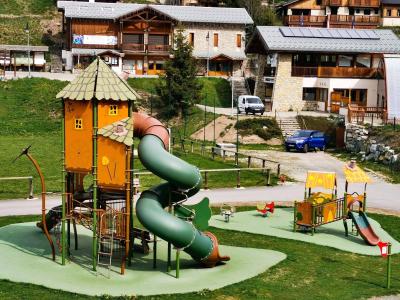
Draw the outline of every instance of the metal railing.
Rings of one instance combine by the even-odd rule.
[[[0,181],[7,181],[24,180],[28,180],[29,187],[28,198],[28,199],[32,199],[34,198],[33,191],[33,177],[31,176],[28,176],[24,177],[0,177]]]
[[[265,158],[251,155],[223,148],[212,146],[206,147],[206,144],[196,141],[183,139],[179,139],[179,144],[181,151],[186,151],[185,145],[187,144],[191,147],[188,151],[193,154],[196,150],[195,144],[200,148],[200,154],[205,156],[208,152],[213,160],[218,156],[217,152],[221,152],[222,154],[221,156],[224,161],[228,155],[227,154],[231,153],[235,160],[235,163],[238,167],[239,160],[241,157],[247,159],[247,166],[249,169],[253,161],[260,161],[262,165],[262,168],[266,168],[266,162],[272,163],[276,165],[276,173],[278,176],[280,175],[281,165],[279,162]],[[172,146],[176,146],[176,139],[174,136],[172,139]]]

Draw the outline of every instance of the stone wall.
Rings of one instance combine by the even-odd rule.
[[[378,143],[374,140],[369,137],[369,132],[364,126],[352,124],[348,124],[346,127],[345,144],[347,150],[358,155],[362,161],[366,160],[379,162],[387,165],[395,163],[399,161],[399,155],[395,153],[395,151],[388,146],[383,144]]]
[[[277,72],[275,80],[273,95],[273,110],[281,111],[298,110],[303,110],[305,104],[302,99],[303,95],[303,77],[291,77],[292,61],[292,55],[280,53],[278,57],[278,61]]]

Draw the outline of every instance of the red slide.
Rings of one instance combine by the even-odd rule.
[[[372,228],[368,220],[367,215],[363,212],[361,212],[357,213],[349,211],[349,215],[354,222],[359,233],[366,243],[372,246],[376,246],[379,243],[380,239],[376,234]]]

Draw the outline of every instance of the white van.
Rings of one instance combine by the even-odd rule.
[[[259,113],[263,115],[265,111],[265,107],[263,103],[259,97],[251,95],[242,95],[238,97],[238,109],[239,113],[244,113],[248,114],[251,113],[254,115],[255,113]]]

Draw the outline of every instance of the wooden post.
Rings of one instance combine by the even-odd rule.
[[[238,165],[238,152],[235,152],[235,163],[237,167]]]
[[[235,187],[240,188],[241,187],[240,180],[240,169],[238,169],[237,172],[237,186]]]
[[[248,168],[250,168],[251,160],[251,156],[248,156],[248,164],[247,162]]]
[[[222,154],[223,158],[222,156],[223,160],[224,161],[225,161],[226,151],[224,150],[222,150]]]
[[[191,142],[191,153],[195,152],[194,151],[194,144],[192,140]]]
[[[281,168],[280,164],[278,164],[277,169],[277,176],[281,175],[280,174],[280,170]]]
[[[272,170],[268,169],[267,170],[267,181],[266,185],[269,186],[271,185],[271,175],[270,171]]]
[[[176,276],[177,280],[179,278],[180,264],[180,249],[177,249],[176,252]]]
[[[205,190],[209,189],[208,186],[208,173],[209,172],[205,171],[204,180],[204,188]]]
[[[266,162],[263,158],[262,162],[262,166],[263,170],[264,173],[265,169]]]
[[[297,232],[296,231],[297,227],[296,229],[297,215],[297,201],[294,201],[294,212],[293,227],[293,232]]]
[[[157,238],[154,234],[153,249],[153,269],[156,269],[157,261]]]
[[[211,147],[211,151],[212,159],[215,160],[215,148],[213,147]]]
[[[391,243],[388,243],[388,247],[387,262],[387,288],[390,289],[391,285]]]

